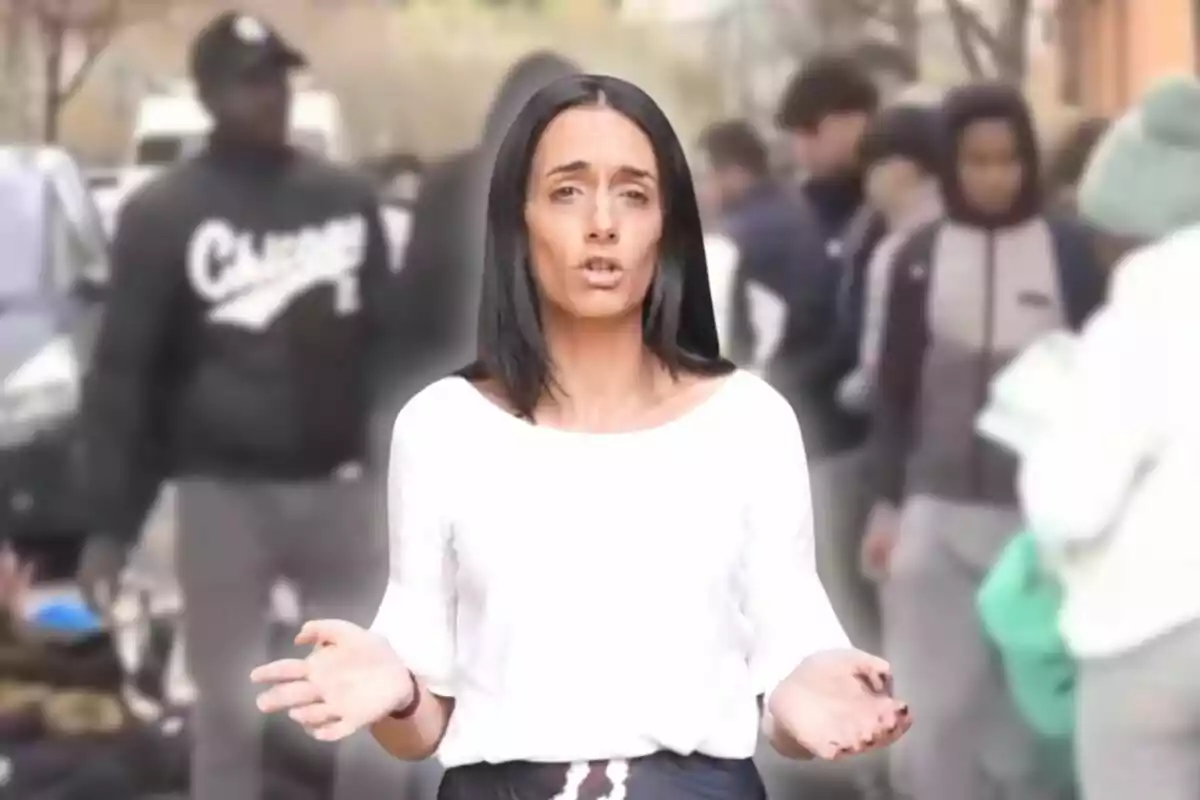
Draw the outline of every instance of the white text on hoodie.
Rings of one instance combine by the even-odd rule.
[[[360,213],[289,231],[268,233],[260,237],[238,230],[229,221],[214,219],[205,221],[194,232],[189,243],[187,257],[187,275],[193,290],[211,305],[207,314],[209,321],[255,331],[265,330],[288,309],[291,303],[314,287],[324,284],[334,286],[334,311],[340,315],[354,314],[360,307],[359,270],[365,257],[367,233],[366,221]]]

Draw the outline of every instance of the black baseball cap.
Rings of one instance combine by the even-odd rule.
[[[274,68],[286,71],[307,67],[307,58],[298,50],[287,42],[274,28],[258,17],[246,13],[226,12],[217,16],[205,26],[193,42],[190,55],[190,69],[193,80],[200,85],[209,85],[238,79],[264,69]]]

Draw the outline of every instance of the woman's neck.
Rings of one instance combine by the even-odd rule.
[[[556,426],[599,430],[618,425],[657,400],[662,386],[663,369],[644,345],[641,319],[639,315],[615,327],[611,319],[589,323],[576,319],[561,326],[547,324],[545,330],[552,372],[552,394],[543,407]]]

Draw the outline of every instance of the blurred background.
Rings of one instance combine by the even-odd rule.
[[[586,68],[637,82],[663,106],[703,178],[725,157],[739,160],[703,135],[716,123],[735,120],[761,135],[775,175],[802,180],[809,175],[779,112],[790,83],[813,60],[835,52],[869,73],[885,104],[909,98],[934,107],[947,89],[987,81],[1016,87],[1027,101],[1048,159],[1065,145],[1076,150],[1052,190],[1074,190],[1095,139],[1070,144],[1087,120],[1100,125],[1129,111],[1161,78],[1200,71],[1200,0],[242,0],[0,0],[0,364],[0,537],[37,569],[30,582],[16,565],[0,570],[0,605],[41,608],[55,654],[48,661],[21,646],[20,624],[0,626],[0,800],[128,800],[187,796],[188,709],[194,698],[176,633],[181,606],[172,559],[176,516],[173,487],[167,485],[150,519],[104,642],[95,642],[72,579],[90,522],[68,492],[84,357],[104,304],[113,223],[124,200],[144,182],[203,148],[209,124],[187,80],[186,59],[191,39],[219,11],[260,14],[307,54],[312,67],[297,83],[292,125],[296,142],[375,179],[400,273],[426,169],[477,145],[496,91],[514,63],[532,52],[554,51]],[[896,797],[880,763],[844,767],[785,764],[765,753],[762,760],[773,799]],[[121,739],[121,751],[151,773],[136,792],[111,775],[111,751],[78,745],[131,729],[124,719],[137,719],[135,741]],[[393,797],[432,798],[436,766],[375,765]],[[279,800],[307,799],[303,753],[284,743],[273,754]],[[859,573],[857,547],[870,501],[857,499],[852,547],[823,544],[823,572]],[[25,713],[64,684],[82,704],[58,706],[52,731]],[[272,612],[283,640],[296,620],[296,599],[279,584]],[[842,486],[866,484],[862,471],[837,471],[829,479]],[[735,278],[716,274],[722,253],[717,243],[709,257],[715,290]],[[100,665],[96,681],[73,668],[90,658]],[[36,308],[26,302],[29,286],[49,300]],[[859,589],[833,590],[839,604]],[[348,797],[383,797],[367,789]]]
[[[685,138],[709,120],[732,115],[768,120],[787,77],[810,54],[828,48],[857,49],[879,72],[902,84],[915,79],[941,85],[987,75],[1021,83],[1048,120],[1073,110],[1110,114],[1129,102],[1157,75],[1193,68],[1196,6],[1187,0],[1012,0],[510,0],[443,0],[274,0],[232,4],[203,0],[4,0],[0,125],[8,140],[60,142],[90,167],[118,167],[128,161],[139,107],[152,93],[168,91],[182,79],[186,46],[198,28],[219,9],[236,7],[265,13],[312,54],[314,81],[338,97],[354,153],[361,157],[403,149],[429,159],[466,145],[481,122],[495,84],[516,57],[534,48],[551,47],[589,66],[640,82],[664,105]]]

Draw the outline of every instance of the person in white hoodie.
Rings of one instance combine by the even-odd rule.
[[[1079,662],[1077,693],[1077,762],[1083,800],[1194,800],[1200,791],[1200,531],[1196,525],[1196,498],[1200,485],[1200,338],[1200,180],[1200,84],[1193,77],[1164,82],[1114,125],[1093,156],[1079,188],[1079,213],[1112,244],[1135,248],[1117,266],[1109,301],[1081,333],[1070,393],[1061,415],[1027,454],[1020,473],[1019,490],[1025,516],[1065,589],[1060,625],[1066,643]]]

